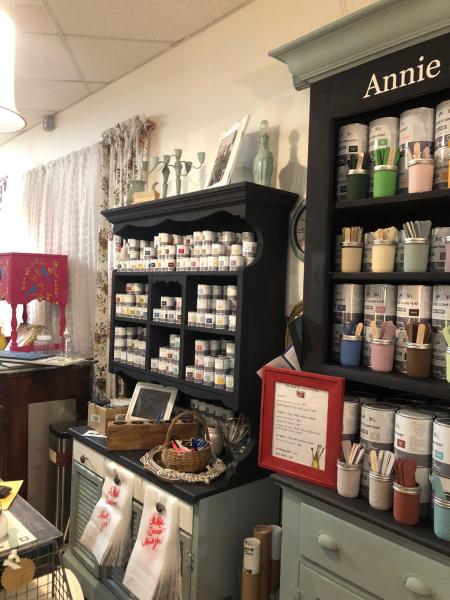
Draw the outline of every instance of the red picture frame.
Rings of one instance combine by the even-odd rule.
[[[343,413],[343,404],[345,389],[345,379],[343,378],[270,367],[264,367],[263,377],[260,418],[259,455],[259,463],[261,467],[326,487],[335,489],[337,476],[337,461],[340,456]],[[318,445],[316,452],[316,461],[314,461],[314,449],[311,447],[312,461],[317,467],[301,464],[297,461],[290,460],[273,455],[274,425],[274,418],[278,418],[276,445],[275,453],[280,454],[280,435],[292,439],[296,436],[290,424],[294,419],[286,420],[289,415],[281,404],[275,416],[275,395],[277,382],[311,390],[328,392],[326,414],[326,422],[325,449]],[[299,397],[299,405],[293,406],[293,413],[297,415],[294,420],[305,410],[305,419],[309,411],[309,421],[315,418],[311,412],[311,400],[301,408],[301,399],[306,397],[301,389],[295,392],[294,404]],[[284,424],[280,425],[280,418],[291,428],[287,437],[280,431]],[[320,468],[321,455],[317,461],[319,447],[324,456],[324,468]],[[306,450],[306,440],[297,445],[303,455]],[[316,428],[320,432],[320,423],[315,423]],[[300,433],[300,435],[313,436],[308,430],[308,434]],[[322,405],[321,411],[323,415],[324,410]],[[321,405],[324,399],[321,395]],[[288,388],[283,385],[283,390]]]

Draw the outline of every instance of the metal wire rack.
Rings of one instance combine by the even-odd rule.
[[[21,589],[15,592],[7,592],[0,586],[0,600],[75,600],[71,593],[65,570],[62,564],[62,554],[57,542],[50,542],[49,544],[23,552],[18,551],[21,558],[29,558],[34,561],[36,568],[34,579]],[[3,572],[3,559],[0,562],[0,582]]]

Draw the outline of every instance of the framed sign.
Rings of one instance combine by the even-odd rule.
[[[265,367],[263,372],[259,448],[259,466],[330,488],[336,488],[337,461],[340,455],[345,380],[342,378],[269,367]]]
[[[154,384],[140,382],[136,384],[134,392],[128,408],[125,420],[130,421],[161,420],[169,420],[171,416],[173,408],[178,392],[176,388]]]

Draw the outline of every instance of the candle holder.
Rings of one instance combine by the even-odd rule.
[[[193,165],[192,161],[181,160],[182,153],[182,149],[174,149],[174,155],[162,155],[160,160],[158,156],[152,157],[150,163],[150,169],[149,174],[158,169],[158,166],[161,165],[159,169],[163,175],[162,198],[167,198],[168,183],[170,174],[170,169],[173,168],[175,173],[176,195],[179,195],[181,191],[181,177],[188,175],[192,169],[200,169],[204,163],[205,157],[205,152],[197,152],[198,166]],[[172,157],[175,159],[173,164],[169,164]]]

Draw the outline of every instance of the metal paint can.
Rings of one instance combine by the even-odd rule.
[[[399,285],[397,292],[397,305],[396,322],[398,327],[395,351],[395,368],[401,372],[406,372],[406,344],[407,338],[405,329],[406,323],[429,323],[431,319],[432,295],[432,287],[423,285]]]
[[[368,449],[375,448],[378,450],[383,449],[388,450],[392,449],[394,440],[394,424],[396,407],[392,404],[373,402],[363,403],[361,409],[360,432],[360,443]]]
[[[450,151],[448,147],[436,147],[434,155],[435,162],[434,166],[433,189],[446,189],[449,187],[448,183],[449,167],[449,163]]]
[[[447,345],[444,337],[441,330],[434,330],[432,336],[432,376],[437,379],[446,380],[446,365],[445,356]]]
[[[343,416],[342,439],[345,440],[350,440],[354,442],[358,441],[359,434],[360,412],[360,401],[358,397],[349,395],[346,395],[344,401]]]
[[[436,106],[435,131],[435,144],[436,148],[447,147],[448,142],[450,139],[450,99],[442,102]]]
[[[372,159],[374,161],[375,150],[379,148],[391,147],[393,146],[398,147],[399,129],[399,119],[396,117],[385,117],[372,120],[369,124],[369,142],[368,149]],[[370,174],[369,193],[372,194],[373,186],[373,163],[371,164]]]
[[[352,123],[339,128],[338,137],[337,160],[337,175],[336,179],[337,183],[336,194],[337,198],[345,198],[347,193],[346,182],[348,167],[347,161],[349,160],[351,155],[360,152],[366,152],[368,147],[368,126],[360,123]]]
[[[441,330],[446,326],[446,322],[450,320],[450,285],[435,285],[433,288],[432,313],[431,320],[432,327]]]
[[[445,270],[446,243],[444,238],[450,235],[450,227],[436,227],[431,230],[429,258],[429,269],[433,272],[444,272]]]
[[[394,268],[395,272],[404,272],[404,258],[405,234],[403,229],[399,231],[396,250],[394,264]]]
[[[365,327],[364,332],[362,356],[363,365],[370,366],[370,345],[372,338],[372,334],[369,326],[371,321],[375,321],[377,326],[380,327],[383,321],[396,321],[397,288],[395,285],[385,284],[367,284],[364,289],[364,314],[363,319]]]
[[[450,418],[437,418],[434,423],[433,430],[433,443],[432,466],[434,472],[445,477],[450,478]]]
[[[431,157],[434,153],[434,122],[435,112],[433,108],[425,107],[419,107],[403,112],[400,116],[399,139],[399,147],[401,151],[401,155],[398,166],[398,191],[408,191],[408,161],[412,160],[414,153],[414,145],[419,142],[421,154],[426,146],[429,148]]]
[[[355,284],[345,283],[343,284],[335,284],[333,292],[332,315],[332,321],[335,323],[343,323],[350,322],[357,319],[361,320],[363,315],[364,293],[364,286],[360,284]]]
[[[396,455],[401,458],[414,460],[418,466],[427,467],[431,466],[432,440],[432,435],[434,415],[430,412],[409,409],[405,408],[398,411],[395,417],[395,432],[394,447]]]

